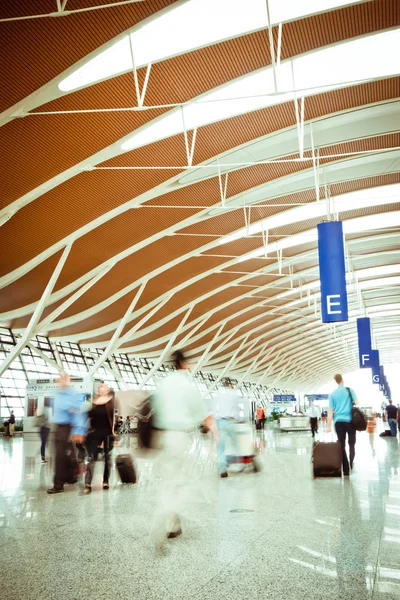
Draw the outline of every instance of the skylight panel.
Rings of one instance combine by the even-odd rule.
[[[131,44],[135,59],[136,67],[140,67],[205,46],[268,27],[268,20],[265,0],[190,0],[185,2],[181,2],[153,16],[141,23],[132,31],[77,69],[59,84],[59,90],[70,91],[123,73],[133,68]],[[271,23],[276,24],[304,17],[313,13],[327,11],[346,5],[359,3],[360,0],[287,0],[269,0]]]

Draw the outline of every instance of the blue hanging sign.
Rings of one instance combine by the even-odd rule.
[[[296,402],[296,398],[295,395],[274,395],[273,397],[273,401],[274,403],[279,402]]]
[[[329,394],[308,394],[304,396],[306,397],[309,402],[323,401],[327,401],[329,398]]]
[[[322,322],[324,323],[348,321],[348,308],[346,284],[345,262],[343,232],[343,226],[341,221],[332,221],[318,224],[318,242],[319,264],[321,291],[321,304]]]
[[[380,379],[379,386],[379,390],[383,392],[385,388],[385,378],[384,369],[380,364],[379,369],[379,373]]]
[[[380,384],[380,366],[379,364],[380,360],[379,355],[379,351],[377,350],[371,350],[371,356],[372,378],[372,383],[375,384]]]
[[[371,339],[370,318],[358,318],[357,321],[358,343],[359,355],[359,365],[360,369],[370,368],[372,367],[371,360],[371,354],[372,346]]]

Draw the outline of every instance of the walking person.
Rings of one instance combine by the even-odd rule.
[[[109,479],[111,467],[111,453],[114,442],[114,430],[115,397],[114,391],[106,384],[103,382],[98,386],[97,394],[93,401],[92,409],[88,412],[89,422],[89,432],[86,439],[86,447],[88,454],[88,461],[85,479],[85,483],[84,494],[90,494],[95,462],[99,453],[99,449],[102,445],[104,456],[103,490],[109,490]]]
[[[43,464],[47,463],[47,460],[45,454],[46,447],[51,427],[50,415],[50,411],[49,407],[43,406],[43,413],[36,413],[36,426],[39,427],[39,433],[41,442],[40,451],[42,463]]]
[[[239,397],[237,393],[233,388],[231,381],[228,379],[224,381],[225,393],[219,393],[214,400],[215,407],[214,416],[219,436],[219,441],[217,447],[217,451],[220,474],[221,479],[228,476],[227,469],[226,445],[230,442],[234,455],[238,455],[237,448],[237,441],[236,424],[241,421],[240,417],[239,402]]]
[[[9,422],[9,437],[12,437],[14,433],[15,427],[15,418],[14,411],[11,411]]]
[[[70,387],[70,376],[64,372],[60,374],[59,383],[59,390],[56,392],[54,400],[54,414],[53,421],[55,425],[55,468],[54,483],[53,487],[47,490],[47,493],[54,494],[63,492],[65,483],[77,483],[78,464],[76,460],[74,443],[83,443],[85,439],[87,415],[82,410],[81,396]]]
[[[342,448],[342,463],[344,476],[349,476],[351,468],[352,470],[355,454],[356,431],[351,422],[352,418],[352,409],[353,405],[358,403],[354,390],[345,387],[342,376],[338,374],[333,377],[338,386],[336,390],[329,395],[329,401],[328,422],[327,433],[331,432],[332,428],[332,420],[334,423],[337,436]],[[346,437],[348,438],[349,450],[349,458],[348,460],[346,449]]]
[[[390,428],[392,438],[393,437],[397,437],[397,428],[398,408],[394,405],[393,404],[391,399],[390,399],[388,404],[386,407],[385,412],[388,423]]]
[[[310,419],[310,425],[313,439],[315,437],[315,433],[318,433],[318,422],[320,417],[320,413],[319,409],[315,404],[314,402],[311,402],[307,412]]]
[[[215,429],[209,408],[205,399],[200,393],[189,373],[189,366],[184,355],[181,351],[176,351],[172,356],[176,371],[164,378],[154,396],[154,411],[153,420],[154,426],[158,431],[158,447],[161,451],[158,462],[163,481],[163,488],[159,496],[159,505],[156,511],[150,537],[155,546],[156,550],[161,550],[166,540],[177,537],[182,533],[181,524],[181,512],[190,490],[188,478],[191,473],[191,464],[188,452],[192,441],[191,433],[195,432],[202,422],[215,433]]]

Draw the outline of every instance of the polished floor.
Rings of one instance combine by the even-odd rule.
[[[101,466],[97,466],[92,495],[85,497],[79,495],[79,486],[70,486],[63,495],[50,496],[45,493],[52,480],[52,460],[46,466],[40,463],[39,443],[18,438],[0,441],[0,510],[1,568],[0,597],[4,600],[164,599],[229,600],[243,599],[316,600],[400,599],[400,456],[398,440],[358,433],[356,467],[350,480],[312,480],[310,464],[312,441],[309,433],[282,434],[272,426],[257,438],[264,470],[260,473],[233,473],[226,479],[218,479],[213,451],[196,445],[197,455],[195,489],[184,515],[182,536],[168,542],[166,554],[156,555],[148,540],[148,532],[160,488],[160,479],[149,461],[137,460],[140,483],[128,487],[120,485],[114,470],[109,492],[101,491]]]

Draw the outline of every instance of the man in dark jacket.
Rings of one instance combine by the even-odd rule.
[[[12,437],[14,433],[15,425],[15,416],[13,411],[11,411],[9,422],[9,436]]]

